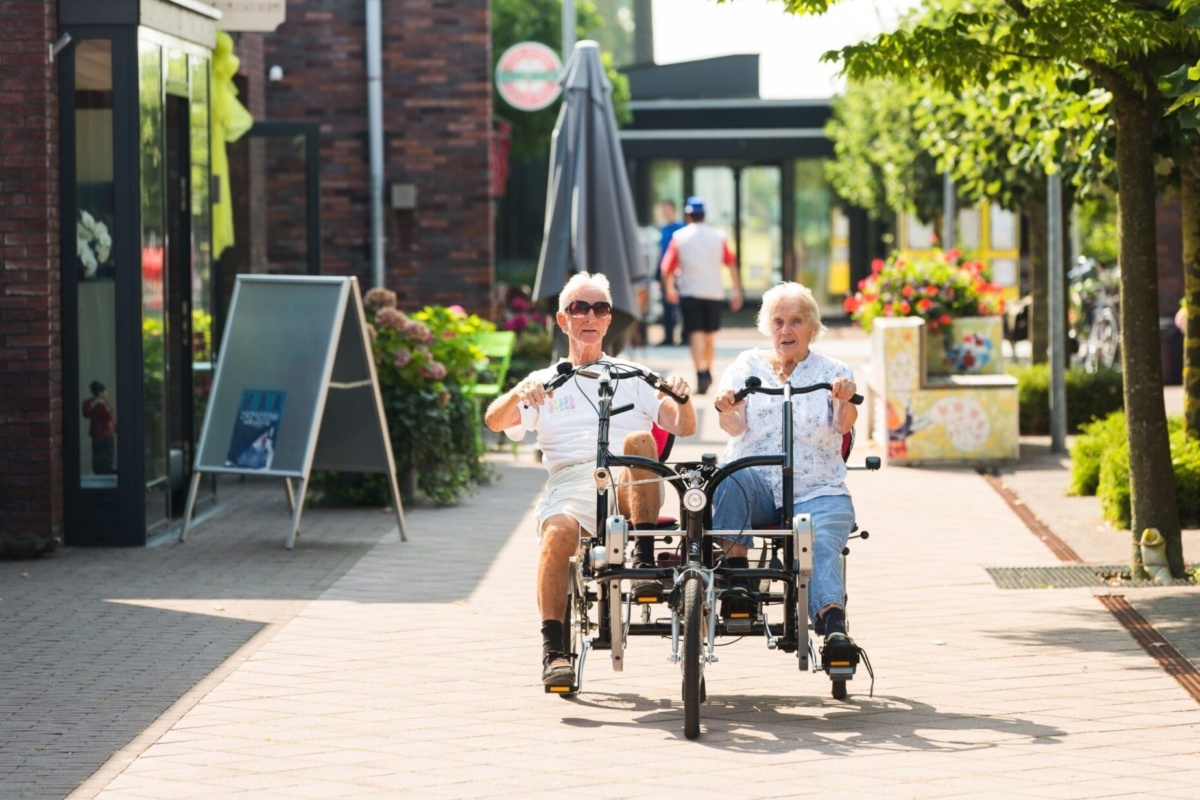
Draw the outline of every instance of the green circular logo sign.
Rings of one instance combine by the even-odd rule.
[[[514,108],[525,111],[536,111],[551,105],[559,96],[562,90],[559,81],[564,66],[556,52],[539,42],[522,42],[512,46],[501,55],[495,70],[495,82],[501,98]]]

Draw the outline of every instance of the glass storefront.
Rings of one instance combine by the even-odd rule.
[[[62,57],[63,211],[73,221],[76,240],[68,252],[68,230],[64,230],[63,274],[64,318],[64,401],[77,411],[63,431],[68,454],[66,544],[139,545],[180,516],[206,392],[194,392],[193,365],[211,362],[212,283],[209,132],[209,48],[200,43],[141,26],[69,24],[73,13],[94,22],[95,15],[79,4],[69,4],[61,15],[75,42]],[[204,37],[178,17],[179,30]],[[174,14],[192,13],[181,7]]]
[[[650,160],[646,165],[648,178],[645,185],[648,196],[641,199],[643,207],[656,209],[663,200],[672,199],[681,204],[686,194],[703,196],[707,207],[706,222],[725,233],[738,259],[743,290],[748,304],[756,303],[765,290],[785,279],[797,280],[810,288],[825,314],[840,316],[845,313],[841,303],[850,284],[847,223],[824,177],[824,158],[805,158],[765,164],[700,163],[663,159]]]

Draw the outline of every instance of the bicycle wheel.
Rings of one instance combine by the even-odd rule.
[[[684,729],[687,739],[696,739],[700,732],[700,706],[703,701],[703,669],[702,650],[705,633],[704,594],[702,581],[699,575],[691,574],[686,580],[684,596],[683,621],[683,661]]]

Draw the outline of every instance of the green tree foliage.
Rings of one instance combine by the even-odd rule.
[[[1110,112],[1117,131],[1115,162],[1120,191],[1121,320],[1125,403],[1130,454],[1130,488],[1134,537],[1147,527],[1158,528],[1167,539],[1167,552],[1173,575],[1184,574],[1178,509],[1172,489],[1171,457],[1164,408],[1156,388],[1162,385],[1159,351],[1154,124],[1167,106],[1160,85],[1164,62],[1172,60],[1177,65],[1196,61],[1200,51],[1200,32],[1181,15],[1178,6],[1191,0],[1059,0],[1050,3],[1031,0],[982,0],[972,3],[927,1],[926,8],[942,9],[939,17],[825,55],[824,59],[840,61],[848,79],[891,77],[929,80],[953,94],[994,81],[1007,85],[1028,72],[1067,75],[1080,70],[1111,94]],[[790,12],[821,13],[837,0],[783,0]],[[1143,576],[1139,547],[1131,549],[1134,573]]]
[[[898,208],[914,213],[925,222],[931,221],[940,213],[942,201],[942,178],[931,155],[919,143],[911,111],[922,91],[916,85],[900,80],[869,79],[850,83],[844,93],[833,100],[831,117],[824,130],[834,143],[836,158],[826,163],[826,177],[841,198],[868,211],[875,219],[890,219]]]
[[[562,0],[493,0],[491,33],[493,59],[497,59],[511,46],[523,41],[538,41],[561,54],[562,42],[561,24]],[[493,87],[493,106],[496,114],[511,122],[511,154],[514,159],[530,160],[547,157],[551,137],[561,104],[561,99],[541,111],[531,112],[519,111],[507,105]],[[611,54],[603,52],[602,57],[608,78],[613,87],[613,106],[618,125],[627,124],[632,118],[628,80],[613,65]],[[594,4],[585,0],[578,0],[575,5],[578,38],[585,38],[587,31],[598,28],[602,22]]]

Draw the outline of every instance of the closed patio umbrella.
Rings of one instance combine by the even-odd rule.
[[[534,291],[534,301],[556,298],[568,279],[577,272],[603,273],[610,281],[613,298],[613,319],[605,343],[606,353],[618,354],[640,318],[635,285],[647,278],[638,238],[638,227],[612,106],[612,88],[603,67],[597,42],[580,40],[568,60],[563,76],[564,99],[554,130],[551,149],[544,234]]]

